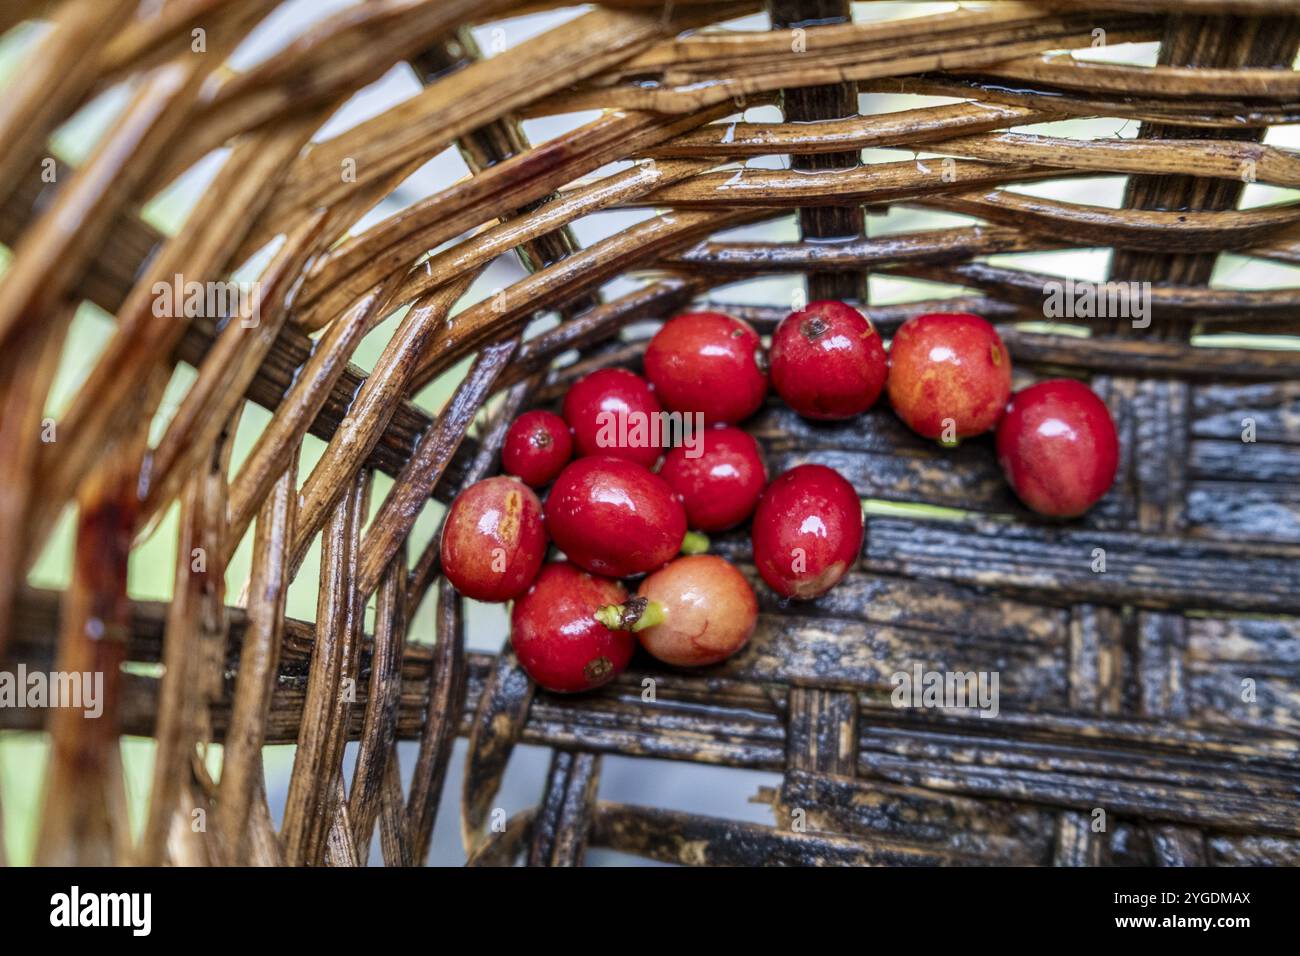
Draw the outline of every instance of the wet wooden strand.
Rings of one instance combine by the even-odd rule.
[[[225,605],[225,566],[220,560],[226,499],[226,473],[238,418],[228,415],[206,461],[188,477],[182,497],[173,588],[165,635],[156,750],[148,812],[136,861],[141,865],[159,866],[171,859],[170,840],[180,821],[189,825],[195,808],[193,785],[185,780],[202,744],[210,737],[210,702],[222,694],[221,669],[227,643]],[[218,828],[211,839],[194,836],[191,851],[205,860],[221,859],[228,854],[218,840],[225,834]]]
[[[50,746],[35,858],[37,865],[111,865],[126,858],[128,839],[121,831],[126,800],[115,723],[121,712],[120,665],[128,657],[129,611],[126,589],[127,556],[123,543],[130,540],[133,521],[130,504],[132,448],[118,448],[81,491],[76,544],[76,564],[70,587],[62,596],[56,662],[62,672],[105,674],[100,717],[91,720],[83,709],[55,708],[49,724]]]
[[[347,802],[355,855],[363,860],[367,855],[389,775],[389,765],[397,760],[394,731],[400,694],[402,654],[407,637],[407,623],[404,586],[406,581],[406,550],[402,546],[393,555],[379,583],[375,615],[376,631],[372,644],[369,682],[360,743]]]
[[[0,461],[0,532],[21,533],[28,520],[26,508],[34,493],[39,446],[31,437],[42,433],[46,398],[57,372],[66,337],[66,332],[57,332],[44,339],[38,352],[21,355],[15,351],[0,357],[0,380],[6,385],[0,402],[0,446],[10,450]],[[0,657],[8,644],[15,596],[25,571],[25,556],[19,547],[0,547]],[[59,316],[55,324],[66,330],[71,321],[68,316]]]
[[[1154,736],[1147,722],[1131,719],[1097,722],[1089,717],[1005,712],[994,729],[982,720],[970,721],[974,726],[1009,734],[1063,735],[1093,741],[1095,745],[1129,747],[1139,742],[1225,757],[1253,755],[1251,759],[1288,761],[1296,751],[1295,739],[1245,734],[1226,725],[1216,730],[1167,724]],[[608,689],[585,699],[540,695],[528,719],[561,728],[567,720],[594,721],[615,727],[630,719],[643,728],[676,727],[686,730],[698,725],[699,716],[674,717],[674,708],[647,710],[640,701],[640,673],[628,673]],[[770,700],[758,685],[712,677],[705,686],[695,679],[666,672],[655,674],[661,698],[711,702],[736,709],[721,726],[748,728],[742,735],[759,740],[774,732],[776,741],[785,739],[784,723],[777,720]],[[849,581],[852,588],[867,586],[882,619],[916,627],[936,628],[950,613],[941,599],[930,618],[912,599],[912,591],[952,589],[949,600],[962,598],[961,589],[939,583],[932,585],[885,577],[876,583]],[[313,645],[311,624],[287,621],[273,726],[280,729],[283,709],[300,707]],[[15,647],[32,666],[48,666],[53,648],[58,596],[50,592],[27,592],[21,605],[24,635],[45,634],[44,643],[25,642]],[[404,737],[421,727],[432,657],[441,652],[424,646],[408,645],[403,671],[404,690],[399,716],[399,733]],[[166,605],[134,602],[130,627],[129,659],[148,663],[159,660]],[[964,620],[962,626],[992,635],[1006,628],[1004,606],[1022,619],[1023,635],[1050,634],[1035,617],[1032,605],[991,602],[981,615]],[[491,665],[491,657],[473,653],[467,657],[469,695],[465,714],[472,714]],[[237,648],[248,625],[244,611],[230,608],[230,641]],[[1193,627],[1260,628],[1264,623],[1211,618]],[[1272,639],[1286,643],[1293,633],[1282,619],[1268,624],[1277,632]],[[228,721],[218,708],[213,725],[224,735]],[[132,710],[130,732],[141,730],[137,720],[146,711]],[[1267,631],[1258,638],[1241,629],[1237,640],[1268,639]],[[23,717],[17,710],[6,715],[11,725]],[[368,655],[363,652],[361,674],[368,674]],[[352,733],[360,732],[359,714],[352,720]],[[365,687],[358,687],[358,702],[364,702]],[[614,702],[626,694],[627,708]],[[593,708],[599,702],[613,710]],[[136,693],[148,685],[135,684]]]
[[[264,806],[262,749],[265,742],[265,727],[279,669],[285,604],[289,578],[286,562],[288,540],[296,504],[297,455],[293,457],[260,510],[254,538],[247,616],[234,691],[230,724],[225,741],[216,823],[224,835],[233,865],[243,865],[253,859],[249,822],[255,806]],[[279,847],[272,829],[268,839]]]
[[[337,766],[332,759],[346,730],[335,725],[343,680],[351,675],[347,659],[351,651],[352,635],[359,630],[360,607],[354,590],[360,504],[364,495],[365,480],[352,481],[333,510],[322,541],[321,576],[317,615],[319,630],[312,647],[310,676],[281,830],[286,860],[290,865],[318,865],[322,860],[325,830],[333,816]],[[292,550],[287,555],[292,576]]]
[[[558,749],[552,757],[542,800],[531,832],[528,860],[528,866],[582,866],[599,783],[600,757],[586,753],[572,753]]]
[[[542,100],[542,109],[573,110],[602,106],[676,113],[690,112],[732,99],[788,88],[867,80],[937,69],[987,67],[1021,55],[1033,55],[1045,48],[1064,49],[1091,45],[1091,30],[1100,24],[1096,15],[1048,15],[1007,4],[986,16],[963,11],[891,21],[808,28],[806,38],[815,50],[824,36],[839,44],[821,49],[816,57],[790,57],[795,41],[789,32],[741,34],[722,40],[731,46],[720,56],[656,70],[653,62],[640,66],[632,60],[622,72],[640,71],[631,81],[616,85],[589,86]],[[1106,30],[1111,42],[1150,40],[1158,34],[1157,20],[1119,13],[1106,16]],[[718,44],[707,37],[695,44]],[[647,74],[659,82],[646,84]],[[691,39],[672,43],[691,44]]]
[[[1049,585],[1058,598],[1075,597],[1105,603],[1129,603],[1151,608],[1228,608],[1269,613],[1294,613],[1300,609],[1300,582],[1294,581],[1297,545],[1279,544],[1270,548],[1258,545],[1205,544],[1179,536],[1053,528],[1045,523],[1039,527],[1005,527],[984,521],[965,523],[873,519],[866,551],[866,566],[873,570],[1029,591]],[[1096,548],[1104,549],[1106,574],[1092,572]]]
[[[337,171],[346,160],[355,163],[358,185],[389,173],[418,158],[435,155],[459,137],[540,96],[597,73],[631,55],[675,26],[674,20],[631,11],[595,9],[517,47],[459,70],[389,111],[313,148],[289,172],[285,187],[271,210],[270,221],[293,217],[299,210],[337,201],[353,184],[340,181]],[[569,54],[578,47],[592,52],[577,61]]]
[[[415,863],[423,863],[427,857],[452,745],[461,729],[467,695],[466,658],[464,647],[463,598],[444,580],[439,583],[437,629],[431,671],[428,699],[419,736],[420,743],[411,792],[407,802],[405,819],[412,845],[411,857]]]
[[[858,84],[861,92],[913,93],[920,95],[951,96],[1061,112],[1080,117],[1104,116],[1132,120],[1167,122],[1202,130],[1223,128],[1258,129],[1274,125],[1289,125],[1300,121],[1300,103],[1255,103],[1237,100],[1207,101],[1189,98],[1185,100],[1102,94],[1092,92],[1076,94],[1023,82],[1011,88],[991,77],[929,72],[917,76],[870,80]]]
[[[194,124],[201,135],[185,140],[153,181],[157,190],[214,148],[246,132],[286,120],[302,110],[334,102],[378,80],[393,63],[410,58],[458,26],[477,18],[486,19],[520,5],[520,0],[385,0],[338,12],[299,37],[277,56],[269,58],[248,71],[226,76],[207,93]],[[128,66],[139,54],[123,48],[117,58]],[[376,35],[386,38],[383,44],[374,43]]]
[[[83,0],[77,3],[67,3],[55,12],[48,32],[31,54],[26,68],[17,72],[10,82],[0,109],[0,140],[7,144],[0,158],[0,199],[7,195],[21,175],[36,164],[52,131],[82,98],[97,78],[95,58],[82,56],[83,51],[129,15],[133,0]]]

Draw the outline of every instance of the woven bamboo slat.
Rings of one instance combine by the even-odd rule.
[[[472,29],[567,6],[555,0],[368,0],[331,15],[255,66],[236,70],[229,58],[281,5],[271,0],[47,0],[4,7],[0,31],[44,19],[0,104],[0,446],[0,668],[104,673],[103,715],[0,707],[0,729],[46,733],[50,746],[34,859],[52,864],[309,865],[424,864],[456,740],[467,739],[459,828],[469,865],[579,866],[593,847],[693,865],[1300,865],[1300,352],[1287,336],[1300,335],[1300,287],[1234,288],[1216,277],[1226,255],[1288,274],[1300,260],[1300,155],[1268,131],[1300,123],[1300,14],[1289,0],[1003,1],[889,17],[848,0],[608,0],[505,50],[480,51]],[[572,698],[536,690],[504,640],[497,654],[466,649],[467,607],[439,572],[438,537],[419,521],[496,469],[506,426],[524,408],[555,405],[573,380],[601,366],[637,367],[654,324],[687,307],[732,311],[770,335],[789,303],[728,304],[726,285],[794,276],[808,296],[857,302],[887,338],[912,315],[973,310],[998,325],[1022,383],[1063,374],[1088,380],[1107,403],[1121,432],[1121,471],[1112,492],[1081,520],[1052,523],[1026,512],[1003,481],[987,436],[947,451],[910,433],[883,403],[851,423],[810,424],[773,399],[744,426],[762,443],[771,475],[806,461],[835,466],[869,504],[862,558],[838,588],[812,603],[780,602],[758,582],[745,530],[712,542],[756,584],[761,613],[754,639],[733,659],[694,673],[641,658],[605,689]],[[776,774],[753,798],[772,812],[766,824],[603,799],[600,761],[613,754]],[[1144,321],[1085,315],[1047,326],[1045,254],[1106,250],[1108,281],[1148,283]],[[891,705],[891,676],[915,667],[1000,676],[998,716]],[[256,265],[260,314],[158,315],[157,283],[224,282]],[[127,564],[172,511],[178,516],[170,602],[134,599]],[[53,386],[69,356],[83,355],[73,316],[87,302],[111,317],[110,332],[66,408],[50,419]],[[496,799],[519,744],[553,748],[537,806],[505,820]],[[89,153],[73,165],[50,156],[55,133],[109,89],[125,103]],[[339,133],[323,129],[344,104],[397,67],[420,83],[411,96]],[[145,205],[209,156],[217,171],[174,231],[150,224]],[[156,739],[143,830],[129,831],[121,736]],[[26,583],[69,511],[76,552],[60,591]],[[282,820],[268,800],[264,747],[296,744]],[[451,147],[469,175],[413,198],[403,184]],[[874,304],[868,277],[939,284],[925,301]],[[319,551],[314,621],[287,613],[288,590]],[[962,225],[904,230],[875,227],[891,209],[965,217]],[[580,228],[599,214],[632,210],[631,224],[583,245]],[[1087,55],[1132,42],[1158,50],[1150,66]],[[523,266],[515,282],[484,294],[482,277],[503,258]],[[594,110],[533,144],[526,121]],[[756,241],[751,226],[794,220],[794,239]],[[1082,120],[1109,120],[1136,135],[1081,138]],[[268,419],[247,454],[233,453],[242,421]],[[247,581],[226,580],[243,541],[252,542]],[[1101,177],[1125,177],[1121,202],[1088,190]],[[191,370],[175,407],[162,408],[174,370]],[[1242,201],[1247,183],[1283,192],[1276,202]],[[451,390],[436,412],[421,398],[433,383]],[[357,350],[376,335],[383,349],[366,368]],[[907,96],[905,108],[881,113],[882,93]],[[433,634],[415,623],[433,601]]]

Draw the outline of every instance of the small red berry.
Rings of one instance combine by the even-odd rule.
[[[782,320],[772,337],[770,356],[773,387],[791,408],[803,417],[819,420],[836,420],[848,418],[867,410],[878,398],[886,380],[888,365],[882,341],[871,322],[860,311],[842,302],[825,300],[813,302]]]
[[[1024,504],[1040,514],[1058,517],[1074,517],[1082,514],[1106,494],[1114,480],[1120,455],[1116,427],[1105,404],[1089,387],[1075,380],[1061,379],[1042,382],[1021,390],[1013,398],[996,434],[997,457],[1009,484]]]
[[[888,388],[890,400],[897,414],[912,430],[925,437],[953,444],[959,439],[984,433],[995,426],[1004,412],[1011,388],[1011,364],[1009,354],[996,330],[980,316],[962,313],[937,313],[913,317],[900,328],[891,343]]]
[[[597,615],[605,625],[630,629],[649,653],[667,664],[687,667],[714,664],[736,653],[750,639],[756,625],[758,609],[753,589],[743,575],[727,561],[711,554],[680,557],[643,580],[636,598],[621,605],[607,605]]]
[[[864,528],[860,501],[852,486],[837,471],[821,465],[805,464],[786,471],[769,485],[758,504],[752,528],[754,562],[761,576],[779,595],[802,599],[816,598],[833,588],[857,560],[862,548]]]
[[[612,577],[624,577],[660,568],[680,551],[687,528],[686,515],[680,500],[663,479],[632,462],[608,456],[578,458],[559,474],[545,505],[545,525],[555,543],[573,563],[589,571]]]
[[[751,515],[766,484],[766,471],[757,441],[739,428],[729,426],[701,431],[698,446],[679,445],[667,454],[659,474],[682,499],[690,527],[707,532],[722,531],[738,526]]]
[[[607,628],[595,615],[602,606],[626,600],[627,592],[618,582],[586,573],[567,562],[552,562],[543,567],[531,589],[514,603],[511,622],[511,643],[521,665],[533,680],[548,690],[568,693],[590,690],[610,681],[625,669],[634,649],[635,641],[628,632]]]
[[[671,562],[643,580],[635,598],[621,605],[605,605],[594,617],[607,626],[634,632],[649,654],[676,667],[700,667],[723,661],[742,648],[754,633],[754,624],[758,622],[758,601],[746,578],[732,564],[712,554],[694,554]]]
[[[572,457],[573,442],[567,424],[560,416],[548,411],[534,410],[519,416],[509,428],[502,449],[502,466],[507,473],[518,477],[527,484],[535,488],[544,487],[554,479]]]
[[[662,407],[648,382],[633,372],[620,368],[606,368],[587,375],[570,388],[563,401],[563,417],[570,427],[579,456],[607,455],[632,461],[649,468],[658,460],[662,449],[655,439]]]
[[[659,398],[670,411],[703,413],[706,423],[735,423],[753,414],[762,404],[768,388],[761,340],[753,328],[742,320],[717,312],[683,313],[669,320],[653,337],[647,348],[644,359],[645,373],[654,385]]]
[[[498,476],[476,482],[462,492],[451,505],[444,524],[440,545],[442,570],[456,589],[469,598],[486,602],[502,602],[521,595],[534,579],[545,556],[547,544],[543,523],[541,502],[531,489],[512,477]]]

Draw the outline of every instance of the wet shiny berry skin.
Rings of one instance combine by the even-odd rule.
[[[523,593],[535,578],[545,556],[547,545],[541,503],[533,491],[514,477],[498,476],[474,483],[453,501],[445,520],[440,545],[441,566],[449,581],[463,595],[483,602],[500,602],[512,599]]]
[[[544,487],[555,478],[572,457],[573,443],[567,424],[560,416],[548,411],[534,410],[519,416],[508,429],[502,449],[502,466],[507,473],[518,477],[527,484],[535,488]]]
[[[764,581],[781,596],[802,599],[816,598],[831,589],[857,561],[863,542],[863,521],[860,502],[852,486],[837,472],[822,465],[808,464],[794,467],[774,480],[765,491],[755,513],[752,531],[754,562]]]
[[[594,615],[601,606],[626,600],[626,591],[618,582],[589,574],[566,562],[552,562],[543,567],[534,584],[513,606],[511,621],[511,642],[520,664],[533,680],[547,690],[568,693],[586,691],[606,684],[625,669],[635,647],[635,638],[626,631],[611,630],[599,622]]]
[[[904,324],[891,341],[888,386],[889,398],[898,416],[914,431],[927,438],[944,440],[971,437],[994,428],[1003,414],[1011,390],[1011,362],[1007,350],[996,330],[981,317],[963,313],[935,313],[915,317]],[[945,431],[947,419],[951,419],[951,428]]]
[[[757,600],[750,584],[736,568],[719,556],[702,554],[679,558],[646,578],[638,590],[638,596],[662,605],[664,617],[662,622],[638,632],[636,636],[651,655],[670,665],[687,667],[714,664],[731,656],[745,645],[754,631],[758,612]]]
[[[687,528],[686,515],[680,500],[663,479],[636,464],[617,458],[602,456],[577,459],[565,468],[555,482],[545,505],[545,526],[557,547],[575,564],[598,575],[624,577],[657,569],[673,558],[680,550]]]
[[[703,442],[700,457],[690,457],[700,446],[679,445],[667,454],[659,474],[682,499],[689,527],[706,532],[727,530],[740,524],[751,516],[766,483],[766,469],[757,443],[753,437],[739,428],[729,426],[705,430],[692,440]]]
[[[1007,479],[1020,500],[1032,510],[1049,517],[1078,517],[1105,495],[1114,481],[1119,459],[1119,445],[1115,425],[1104,402],[1087,386],[1075,380],[1062,379],[1038,383],[1015,394],[996,434],[997,457]]]
[[[682,313],[668,321],[652,338],[644,356],[644,369],[663,405],[673,412],[703,412],[706,424],[735,423],[751,415],[762,405],[767,389],[767,377],[763,369],[763,348],[759,336],[748,323],[721,312]]]
[[[878,398],[886,382],[888,365],[882,340],[869,320],[856,309],[842,302],[825,300],[810,303],[807,307],[786,317],[773,334],[770,352],[772,386],[787,404],[800,415],[814,420],[838,420],[851,417],[868,409]]]
[[[572,430],[574,442],[578,456],[608,455],[635,462],[648,468],[660,458],[661,448],[639,440],[633,428],[649,429],[651,418],[656,418],[663,410],[649,383],[633,372],[620,368],[607,368],[592,373],[579,380],[568,390],[563,403],[563,417]],[[642,435],[648,439],[650,432],[644,431]],[[623,429],[620,435],[619,422],[623,422]]]

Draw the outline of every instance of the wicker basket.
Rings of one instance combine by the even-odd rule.
[[[613,0],[494,56],[480,56],[467,27],[563,5],[542,0],[375,0],[352,7],[244,73],[222,65],[277,0],[45,0],[0,13],[0,31],[29,14],[52,20],[0,101],[0,240],[13,249],[0,288],[0,656],[7,667],[105,674],[104,716],[0,708],[0,726],[50,733],[37,859],[45,863],[352,864],[365,861],[377,828],[386,864],[424,862],[454,741],[469,738],[460,821],[471,864],[577,865],[591,846],[690,864],[1300,864],[1300,351],[1190,341],[1193,333],[1295,334],[1300,287],[1242,291],[1209,284],[1220,253],[1300,265],[1300,203],[1237,208],[1246,182],[1300,188],[1300,155],[1262,142],[1270,126],[1300,122],[1299,21],[1291,0],[1119,0],[988,4],[901,19],[851,19],[845,0],[770,0],[770,32],[701,29],[763,8],[755,2]],[[638,366],[647,326],[733,282],[781,274],[806,276],[807,297],[859,301],[887,336],[911,314],[959,307],[997,321],[1023,381],[1060,374],[1089,378],[1121,428],[1122,470],[1112,493],[1081,521],[1050,523],[1024,512],[1004,486],[986,438],[946,452],[906,431],[885,404],[844,425],[810,425],[774,401],[746,425],[764,444],[771,474],[805,460],[835,465],[870,502],[861,565],[824,599],[786,606],[761,587],[759,631],[744,653],[703,673],[658,669],[645,657],[603,691],[568,698],[535,691],[510,653],[466,653],[462,601],[439,575],[436,534],[413,536],[419,516],[494,469],[505,426],[522,409],[554,402],[575,376],[608,363]],[[767,825],[597,799],[602,754],[661,758],[781,773]],[[1043,330],[1046,276],[989,256],[1081,248],[1111,248],[1110,279],[1149,285],[1149,327],[1109,313],[1068,318],[1091,334]],[[892,706],[891,675],[915,667],[1000,674],[1000,715]],[[63,415],[45,417],[75,308],[87,300],[115,316],[116,328]],[[160,284],[220,282],[262,249],[258,311],[159,315]],[[126,566],[134,545],[179,500],[174,598],[165,604],[128,599]],[[129,96],[117,119],[76,169],[46,159],[50,134],[101,91],[125,81]],[[345,100],[405,60],[426,85],[418,95],[340,134],[312,137]],[[455,143],[474,174],[369,226],[358,220],[438,152]],[[166,237],[140,217],[141,204],[221,146],[220,170],[182,225]],[[536,809],[503,820],[493,801],[517,743],[555,748]],[[121,734],[157,738],[149,807],[138,839],[125,824]],[[74,566],[61,593],[21,585],[68,505],[76,505]],[[1102,174],[1129,176],[1122,209],[1068,202],[1005,186]],[[973,217],[976,225],[867,238],[863,216],[900,204]],[[867,273],[961,286],[958,297],[874,308],[867,300]],[[1005,130],[1083,116],[1133,123],[1137,138],[1071,139]],[[286,590],[320,534],[320,574],[315,622],[285,618]],[[597,211],[632,206],[659,212],[584,249],[568,225]],[[268,809],[262,747],[297,743],[282,825]],[[527,277],[451,315],[487,264],[516,252]],[[1159,65],[1141,68],[1070,56],[1103,42],[1159,41]],[[715,234],[795,212],[801,240],[764,244]],[[519,120],[596,109],[598,116],[534,148]],[[860,92],[953,97],[948,104],[860,116]],[[247,400],[271,413],[252,451],[232,468],[231,445]],[[411,399],[471,356],[473,363],[436,416]],[[407,304],[371,370],[349,363],[363,337]],[[247,534],[254,555],[247,587],[227,593],[224,569]],[[149,434],[176,364],[197,369],[179,402]],[[730,310],[768,334],[790,303]],[[436,640],[407,632],[417,607],[436,599]],[[902,147],[934,158],[862,164],[868,147]],[[308,433],[328,443],[318,465],[299,475],[299,449]],[[419,741],[412,786],[404,789],[396,743]],[[714,544],[752,575],[743,531]],[[775,104],[785,123],[737,122],[744,108]],[[602,286],[632,272],[645,281],[614,298]],[[743,166],[749,156],[790,156],[783,169]],[[202,759],[211,743],[223,745],[219,776]],[[561,321],[525,338],[530,322],[551,312]],[[374,473],[392,478],[371,502]]]

